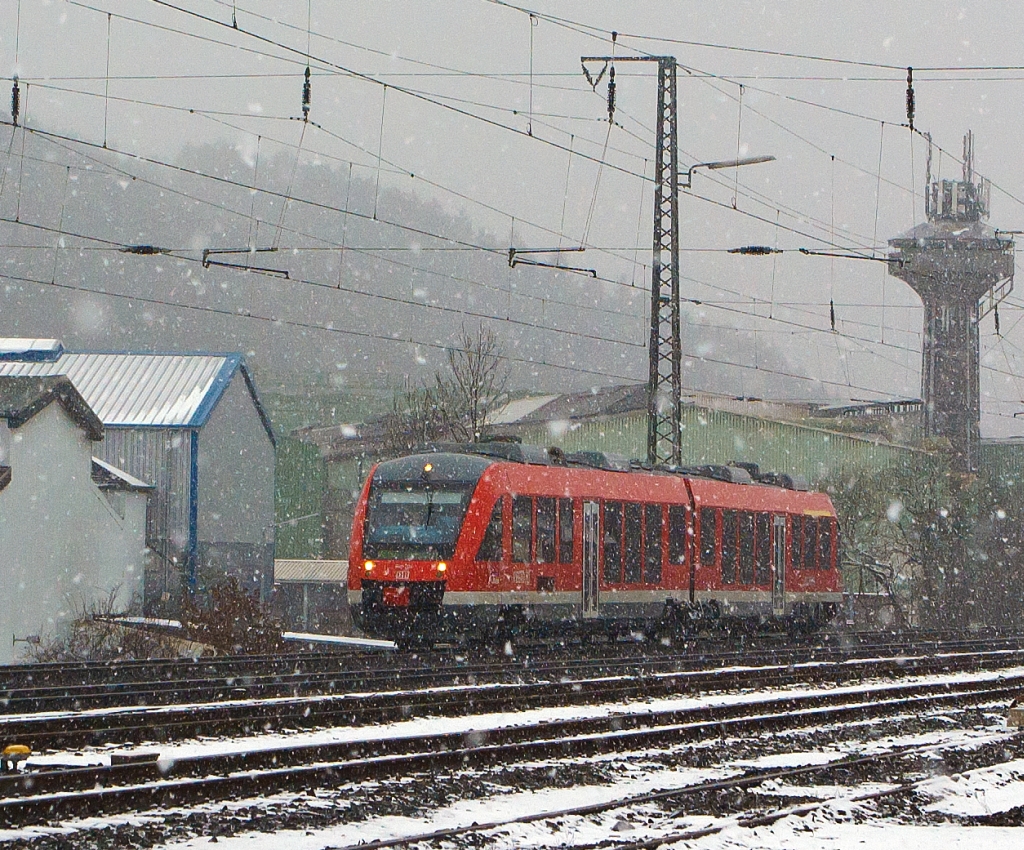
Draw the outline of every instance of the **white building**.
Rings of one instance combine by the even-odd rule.
[[[25,376],[66,375],[103,423],[104,437],[98,455],[109,464],[155,486],[148,508],[147,543],[154,555],[145,583],[145,612],[154,615],[175,615],[186,592],[202,591],[231,575],[247,590],[268,598],[273,584],[275,527],[274,522],[275,438],[241,354],[185,353],[67,352],[58,340],[0,338],[0,374]]]
[[[133,600],[140,601],[147,554],[145,542],[146,505],[149,488],[146,484],[93,457],[96,446],[103,436],[103,424],[66,377],[0,377],[0,621],[0,663],[12,663],[25,647],[14,642],[51,635],[76,610],[113,596],[117,608],[127,608]]]

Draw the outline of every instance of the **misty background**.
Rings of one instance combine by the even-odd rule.
[[[580,56],[671,55],[678,59],[680,165],[767,154],[777,161],[732,171],[698,171],[680,199],[685,385],[691,389],[782,399],[918,397],[922,314],[915,294],[885,271],[885,242],[921,222],[927,142],[906,128],[906,65],[915,65],[916,126],[934,135],[933,175],[959,180],[962,135],[975,130],[977,171],[993,180],[993,226],[1018,229],[1024,188],[1015,156],[1022,118],[1013,103],[1024,78],[1022,48],[1007,40],[1024,11],[990,3],[857,4],[856,10],[809,2],[726,5],[544,2],[528,9],[482,0],[383,2],[74,2],[7,0],[0,6],[0,69],[21,79],[19,127],[0,106],[0,335],[58,337],[71,349],[244,351],[262,391],[303,396],[347,391],[370,406],[405,384],[429,380],[461,327],[491,326],[509,357],[514,391],[566,391],[646,379],[653,187],[656,64],[618,63],[613,123],[608,123],[607,72],[593,89],[582,73]],[[983,435],[1019,433],[1022,300],[1015,294],[1001,306],[1001,336],[990,315],[982,323]],[[580,268],[582,273],[509,263],[509,249],[587,249],[518,257]],[[727,253],[742,245],[767,245],[786,253],[758,258]],[[309,121],[302,120],[302,86],[308,62],[311,82]],[[800,247],[861,258],[805,256]],[[593,81],[604,65],[587,63]]]

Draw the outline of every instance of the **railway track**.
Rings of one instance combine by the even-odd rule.
[[[765,640],[745,642],[741,649],[720,650],[718,644],[691,643],[679,649],[653,646],[612,645],[613,651],[589,657],[549,655],[496,659],[465,654],[437,653],[392,657],[383,663],[379,653],[296,655],[189,662],[162,662],[121,665],[80,665],[62,679],[52,665],[16,668],[0,677],[0,715],[12,715],[221,702],[230,700],[299,697],[357,691],[395,691],[473,683],[504,683],[597,675],[647,675],[741,664],[753,666],[846,660],[874,656],[914,655],[1004,649],[1024,649],[1024,639],[1017,637],[976,637],[968,640],[858,643],[843,645],[779,646]]]
[[[937,681],[859,685],[820,692],[762,697],[751,695],[713,705],[653,707],[637,705],[611,713],[603,711],[562,720],[542,720],[502,726],[467,724],[459,732],[343,741],[312,746],[296,746],[69,770],[45,771],[0,779],[0,823],[20,825],[123,811],[136,811],[313,787],[333,787],[343,783],[459,768],[475,768],[540,759],[554,759],[670,746],[715,736],[752,734],[920,711],[932,707],[1008,701],[1024,687],[1024,671],[948,675]]]
[[[685,806],[687,799],[755,789],[768,783],[781,783],[818,777],[842,771],[860,770],[914,757],[939,754],[956,746],[942,742],[898,747],[890,751],[838,759],[825,764],[770,770],[745,771],[739,776],[693,783],[672,788],[620,797],[595,803],[557,809],[547,809],[511,817],[383,839],[336,847],[332,850],[385,850],[422,844],[430,845],[472,835],[478,845],[490,833],[520,825],[634,810],[651,804]],[[666,829],[654,838],[616,843],[606,839],[596,843],[572,843],[573,850],[646,850],[683,841],[694,840],[723,831],[731,826],[753,827],[770,824],[790,815],[804,815],[822,807],[833,800],[821,800],[814,803],[781,807],[768,812],[742,814],[712,826],[697,829],[679,830]],[[928,779],[915,782],[907,782],[886,790],[838,798],[850,804],[907,794],[921,787]],[[686,810],[677,808],[664,819],[669,824]]]
[[[446,717],[547,707],[668,697],[734,688],[779,687],[810,682],[837,684],[869,677],[897,677],[1024,665],[1024,649],[1013,648],[951,652],[910,656],[903,654],[888,657],[819,659],[753,665],[731,666],[737,660],[729,656],[722,667],[693,669],[693,658],[680,671],[671,664],[639,665],[632,663],[583,675],[560,666],[530,670],[530,681],[523,681],[519,670],[515,681],[479,682],[462,670],[457,677],[470,680],[440,685],[438,678],[430,678],[427,685],[396,690],[374,690],[374,681],[365,679],[351,692],[255,700],[244,688],[235,698],[217,702],[0,716],[0,736],[7,742],[27,743],[36,751],[161,741],[166,742],[204,736],[236,736],[282,730],[378,724],[425,716]]]

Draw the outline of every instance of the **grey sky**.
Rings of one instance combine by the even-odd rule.
[[[1024,226],[1024,178],[1015,158],[1023,118],[1017,107],[1024,74],[1024,49],[1008,36],[1023,29],[1024,7],[1000,3],[733,3],[541,2],[529,4],[539,18],[484,0],[225,2],[181,0],[175,4],[227,23],[235,13],[240,31],[208,23],[150,1],[1,0],[0,69],[27,82],[27,125],[99,143],[123,151],[172,161],[184,146],[210,142],[235,146],[240,168],[253,169],[258,135],[261,155],[293,158],[302,138],[301,169],[328,166],[411,191],[484,229],[494,246],[548,247],[588,242],[586,254],[564,256],[617,282],[647,285],[651,218],[650,160],[653,155],[654,67],[617,65],[617,124],[608,133],[604,80],[593,93],[580,71],[579,55],[612,53],[610,31],[619,31],[616,55],[671,54],[692,73],[679,72],[681,163],[772,153],[775,163],[695,177],[693,194],[681,198],[684,295],[707,303],[690,309],[694,320],[716,327],[717,355],[728,352],[733,328],[756,329],[741,349],[748,361],[759,345],[784,350],[798,372],[827,379],[825,388],[793,382],[791,394],[865,396],[864,387],[895,395],[918,395],[920,321],[916,298],[879,263],[803,257],[745,259],[714,250],[749,244],[823,248],[830,242],[867,252],[920,221],[926,145],[904,128],[905,65],[915,66],[916,125],[955,156],[967,128],[976,132],[976,165],[994,183],[992,224],[1009,230]],[[982,326],[984,409],[984,433],[1005,435],[1016,427],[1011,414],[1024,406],[1024,382],[1015,378],[1022,360],[1021,299],[1015,295],[1000,311],[1005,340],[995,338],[991,316]],[[307,38],[314,76],[311,117],[323,130],[289,119],[298,117]],[[844,59],[896,68],[872,67],[701,47],[678,40]],[[623,316],[645,338],[644,302],[633,294]],[[733,369],[726,390],[744,391],[753,371]],[[643,351],[629,351],[623,368],[644,376]],[[943,176],[958,176],[958,164],[946,155],[935,161]],[[829,334],[828,299],[835,299],[839,334]],[[594,283],[613,303],[621,285]],[[438,101],[504,126],[499,127],[440,106]],[[948,72],[923,69],[968,67],[1001,69]],[[2,127],[0,154],[5,154],[11,130]],[[345,75],[344,67],[389,85]],[[246,33],[295,48],[292,54]],[[558,24],[549,15],[586,25]],[[131,161],[104,154],[124,168]]]

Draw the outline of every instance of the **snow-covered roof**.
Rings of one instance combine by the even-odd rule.
[[[0,361],[11,359],[25,361],[49,361],[56,360],[63,352],[63,346],[58,340],[48,339],[5,338],[0,337]]]
[[[103,439],[103,424],[95,412],[68,378],[61,375],[44,375],[36,377],[19,375],[6,375],[0,369],[0,417],[12,428],[19,428],[54,401],[60,404],[75,423],[85,431],[90,440],[97,441]]]
[[[138,491],[153,490],[154,486],[145,482],[114,466],[94,456],[92,460],[92,480],[103,489]]]
[[[67,353],[61,347],[57,358],[40,361],[38,357],[17,354],[13,344],[19,340],[3,340],[12,351],[0,359],[0,375],[27,376],[66,375],[107,427],[203,427],[236,372],[241,370],[269,435],[270,427],[239,353],[209,354],[99,352]],[[22,343],[37,342],[23,339]]]
[[[508,424],[516,422],[557,398],[557,395],[541,395],[512,400],[488,415],[487,420],[490,425]]]

